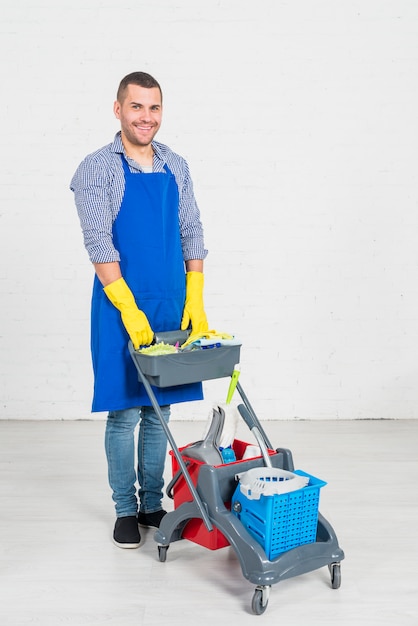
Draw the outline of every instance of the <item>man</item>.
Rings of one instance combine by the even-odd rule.
[[[114,105],[114,113],[121,127],[113,142],[86,157],[76,170],[71,183],[83,233],[85,246],[95,270],[91,314],[91,346],[94,377],[93,411],[108,411],[105,440],[109,479],[117,517],[113,533],[114,542],[122,548],[137,548],[140,542],[139,526],[158,527],[165,512],[162,508],[163,476],[167,445],[165,433],[143,386],[138,381],[137,371],[128,351],[129,337],[136,349],[152,343],[155,332],[189,328],[190,323],[193,334],[208,331],[208,325],[203,302],[203,263],[206,256],[202,226],[187,162],[168,147],[154,140],[162,121],[162,91],[157,81],[146,72],[133,72],[121,80]],[[165,420],[169,420],[171,403],[202,399],[202,384],[198,383],[161,389],[153,389]],[[137,467],[135,463],[134,431],[139,421]]]

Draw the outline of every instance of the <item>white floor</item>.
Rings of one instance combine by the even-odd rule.
[[[113,506],[107,483],[103,443],[104,423],[95,421],[56,422],[0,421],[0,626],[94,626],[200,626],[237,623],[328,625],[418,625],[418,461],[418,421],[266,422],[264,426],[275,447],[291,448],[295,466],[328,482],[321,490],[320,511],[335,529],[346,559],[342,562],[342,583],[339,590],[331,589],[327,567],[273,585],[267,610],[259,617],[250,611],[254,586],[244,578],[232,547],[212,551],[184,539],[170,545],[165,563],[159,562],[152,530],[143,531],[143,542],[138,550],[120,550],[110,541],[114,520]],[[170,427],[179,447],[201,438],[204,423],[176,421]],[[239,427],[238,438],[255,443],[243,422]],[[167,498],[166,508],[172,508],[172,501]],[[172,476],[167,462],[167,480]]]

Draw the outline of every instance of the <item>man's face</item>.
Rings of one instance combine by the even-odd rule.
[[[122,132],[130,143],[136,146],[149,146],[160,127],[162,119],[162,106],[160,90],[157,88],[145,88],[132,84],[128,86],[123,103],[116,101],[114,105],[114,111],[116,118],[120,120]]]

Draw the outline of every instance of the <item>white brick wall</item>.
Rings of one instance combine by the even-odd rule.
[[[211,327],[236,333],[243,340],[241,382],[261,419],[418,418],[418,369],[416,351],[418,334],[417,205],[417,116],[418,6],[415,0],[296,0],[262,0],[257,4],[248,0],[157,0],[153,2],[101,0],[43,1],[18,0],[3,7],[0,38],[2,87],[1,204],[0,419],[89,419],[92,382],[89,349],[89,303],[92,272],[83,246],[69,181],[81,158],[111,140],[118,127],[111,108],[121,76],[138,68],[154,74],[164,87],[165,119],[158,138],[188,158],[204,220],[209,254],[206,265],[206,303]],[[174,408],[175,417],[205,419],[211,400],[223,399],[229,381],[206,383],[206,401]]]

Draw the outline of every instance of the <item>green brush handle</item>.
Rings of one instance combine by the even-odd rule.
[[[231,379],[227,395],[226,402],[227,406],[231,402],[238,380],[240,372],[235,365],[235,368],[231,376]]]

